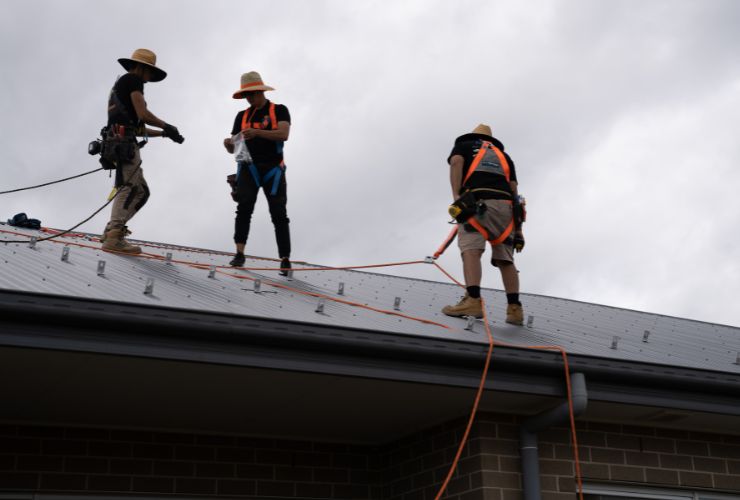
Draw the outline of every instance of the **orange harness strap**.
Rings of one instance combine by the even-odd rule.
[[[502,167],[507,182],[510,182],[510,168],[506,159],[502,152],[491,143],[484,140],[478,152],[471,164],[462,183],[463,186],[472,175],[485,155],[488,150],[493,151],[496,155]],[[509,224],[500,235],[492,239],[490,234],[473,216],[465,222],[469,224],[479,232],[492,246],[503,243],[510,235],[514,229],[514,219],[512,214],[512,219]],[[459,230],[459,224],[455,227],[433,255],[434,260],[441,256],[454,240]]]
[[[244,111],[241,127],[241,130],[250,129],[248,128],[263,129],[262,123],[258,123],[252,124],[252,120],[257,111],[257,108],[252,111],[252,107],[251,107]],[[275,108],[275,104],[271,102],[268,109],[269,119],[269,126],[264,128],[268,130],[273,130],[277,128],[277,122]]]
[[[462,183],[463,187],[472,175],[478,166],[488,150],[492,150],[496,155],[502,167],[507,182],[510,182],[510,168],[505,157],[501,151],[491,143],[487,141],[483,141],[478,153],[471,163],[471,164]]]

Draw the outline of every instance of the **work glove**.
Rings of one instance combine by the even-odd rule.
[[[182,144],[185,138],[180,134],[178,130],[175,126],[165,123],[163,130],[163,137],[166,137],[179,144]]]
[[[523,249],[525,245],[525,240],[522,232],[516,232],[514,236],[513,241],[514,250],[518,253],[520,253]]]

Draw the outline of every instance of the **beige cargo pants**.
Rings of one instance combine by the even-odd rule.
[[[120,229],[127,225],[128,221],[142,208],[149,198],[150,192],[147,184],[144,178],[141,163],[140,150],[136,146],[134,159],[122,165],[121,170],[123,184],[119,187],[118,192],[112,203],[111,216],[110,220],[106,226],[106,231],[113,229]]]

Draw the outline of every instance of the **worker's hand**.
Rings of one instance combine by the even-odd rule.
[[[233,154],[234,150],[234,146],[231,138],[229,137],[230,138],[225,138],[223,142],[225,148],[228,152]]]
[[[250,140],[255,138],[259,136],[258,135],[259,129],[249,128],[250,129],[246,129],[241,132],[245,140]]]
[[[176,143],[181,144],[184,142],[184,137],[180,134],[178,130],[175,126],[165,123],[163,130],[163,136],[169,138]]]
[[[522,232],[521,231],[517,231],[514,236],[513,243],[514,248],[517,253],[520,253],[523,249],[525,245],[525,240]]]

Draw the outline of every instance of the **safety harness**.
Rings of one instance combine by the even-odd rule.
[[[142,148],[147,144],[146,130],[141,120],[134,119],[117,94],[114,83],[109,95],[108,112],[109,120],[122,121],[126,124],[113,123],[101,129],[101,140],[95,141],[89,145],[88,153],[101,155],[100,162],[103,168],[107,170],[116,170],[116,186],[122,184],[120,169],[121,165],[132,160],[136,153],[136,147]],[[143,140],[137,142],[137,135],[143,136]],[[98,143],[97,149],[92,145]]]
[[[497,236],[491,233],[479,223],[475,217],[485,211],[485,204],[480,200],[476,200],[475,193],[483,191],[500,191],[490,188],[477,188],[473,189],[466,189],[462,195],[449,207],[449,213],[457,223],[444,242],[434,254],[436,260],[449,246],[457,235],[461,224],[468,224],[481,234],[492,246],[503,243],[511,234],[515,227],[515,220],[513,216],[507,227]],[[503,176],[509,184],[510,180],[510,167],[503,153],[489,141],[482,141],[477,153],[470,165],[462,183],[463,187],[476,171],[494,174]],[[512,200],[500,200],[512,204]]]
[[[270,195],[273,196],[277,193],[282,175],[286,165],[281,160],[280,164],[269,170],[264,176],[260,176],[259,172],[254,162],[247,163],[247,166],[258,188],[272,180],[272,185]],[[277,120],[274,103],[270,102],[268,109],[268,113],[261,122],[252,124],[252,119],[257,111],[257,109],[248,108],[243,115],[241,127],[242,131],[250,128],[268,130],[273,130],[277,129]],[[278,152],[282,152],[282,142],[277,143]],[[237,178],[241,173],[241,165],[238,166]]]

